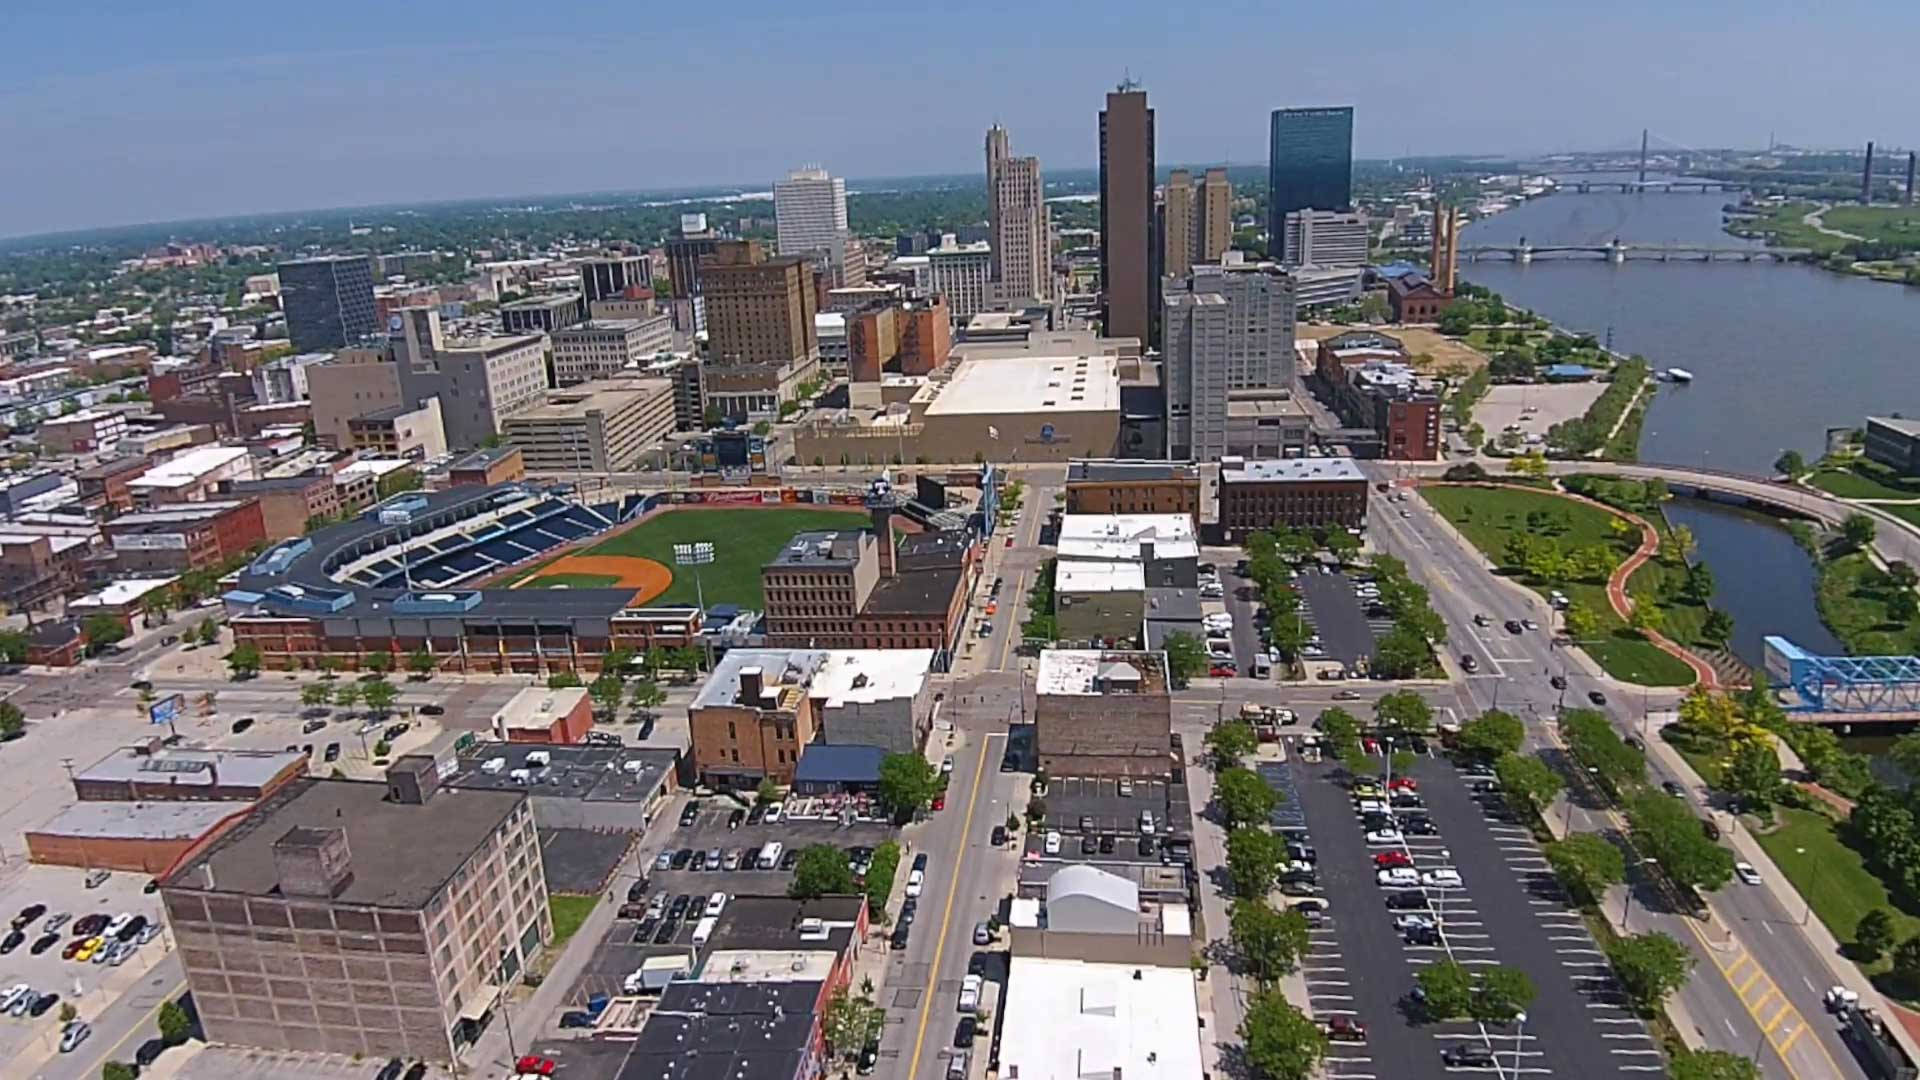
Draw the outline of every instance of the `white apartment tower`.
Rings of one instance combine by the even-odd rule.
[[[993,253],[989,243],[958,244],[953,234],[943,234],[942,245],[927,252],[932,291],[944,296],[952,317],[958,321],[991,309],[994,293],[991,281]]]
[[[823,168],[796,169],[774,186],[778,254],[809,256],[829,271],[834,288],[865,283],[865,262],[853,248],[848,222],[844,178],[830,176]]]
[[[986,141],[992,280],[998,284],[998,297],[1013,301],[1050,298],[1051,268],[1048,213],[1045,205],[1042,172],[1037,157],[1010,157],[1007,131],[996,125],[988,130]]]
[[[1364,212],[1305,209],[1289,212],[1284,219],[1284,261],[1289,267],[1307,265],[1328,268],[1358,268],[1367,265],[1370,253],[1368,220]]]
[[[1234,391],[1286,388],[1294,384],[1294,284],[1289,275],[1273,263],[1230,263],[1195,266],[1184,280],[1167,279],[1163,315],[1168,450],[1170,459],[1212,462],[1227,454],[1229,398]]]

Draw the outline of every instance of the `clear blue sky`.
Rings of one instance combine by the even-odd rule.
[[[1130,68],[1157,107],[1161,161],[1264,160],[1266,111],[1284,105],[1354,103],[1358,156],[1609,148],[1629,144],[1643,125],[1679,145],[1764,145],[1768,135],[1807,145],[1920,144],[1909,81],[1920,10],[1909,4],[1662,3],[1513,0],[1372,3],[971,0],[940,5],[888,2],[557,3],[415,0],[242,3],[196,0],[2,0],[0,34],[9,43],[0,74],[0,235],[238,213],[492,195],[730,183],[763,187],[787,167],[814,161],[849,177],[977,170],[983,129],[996,119],[1010,128],[1016,149],[1063,169],[1097,162],[1095,115],[1104,92]]]

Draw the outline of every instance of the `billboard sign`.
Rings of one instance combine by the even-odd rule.
[[[183,695],[176,693],[153,703],[150,707],[150,724],[170,724],[184,717],[185,713],[185,701]]]

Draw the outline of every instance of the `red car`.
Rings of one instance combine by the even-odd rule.
[[[934,796],[931,805],[931,809],[935,811],[943,810],[945,805],[945,797],[943,792]]]
[[[516,1075],[523,1076],[551,1076],[555,1070],[556,1064],[553,1060],[543,1058],[533,1055],[527,1055],[520,1058],[516,1064]]]
[[[1412,778],[1402,776],[1393,778],[1388,785],[1390,791],[1418,791],[1418,782]]]
[[[1212,677],[1229,678],[1237,676],[1237,671],[1235,668],[1219,665],[1214,665],[1209,668],[1209,674]]]
[[[1374,859],[1375,867],[1381,869],[1412,865],[1411,859],[1406,852],[1398,850],[1392,850],[1375,854]]]
[[[1330,1039],[1340,1041],[1365,1041],[1367,1032],[1364,1023],[1354,1018],[1343,1015],[1336,1015],[1329,1018],[1325,1024],[1326,1034]]]
[[[1362,745],[1365,752],[1369,754],[1378,754],[1382,751],[1379,742],[1371,736],[1362,738]]]
[[[1010,549],[1014,544],[1014,538],[1011,534],[1007,536],[1004,546]]]

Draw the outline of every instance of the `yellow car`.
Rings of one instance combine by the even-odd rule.
[[[105,938],[96,936],[87,940],[81,949],[75,956],[75,960],[81,962],[88,962],[104,945]]]

